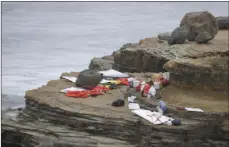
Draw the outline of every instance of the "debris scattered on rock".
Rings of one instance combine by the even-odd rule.
[[[172,85],[176,82],[208,86],[228,88],[228,31],[220,31],[218,36],[214,37],[218,31],[213,18],[208,12],[197,12],[185,16],[182,21],[183,25],[178,30],[187,26],[191,32],[188,36],[190,40],[196,41],[199,43],[205,43],[214,38],[210,44],[198,44],[191,42],[181,45],[178,44],[186,40],[171,40],[174,45],[170,46],[163,40],[159,45],[156,37],[143,39],[137,44],[127,44],[113,54],[115,56],[108,56],[100,58],[94,58],[90,66],[91,72],[87,71],[82,71],[80,75],[83,80],[79,82],[83,86],[91,86],[95,88],[90,90],[86,89],[77,89],[74,84],[76,77],[72,78],[68,73],[61,75],[71,82],[62,79],[50,81],[47,85],[33,90],[26,91],[26,109],[20,112],[17,119],[12,120],[4,118],[2,122],[3,126],[2,137],[5,144],[11,142],[25,146],[130,146],[137,144],[140,146],[147,146],[151,145],[158,146],[179,146],[183,136],[182,131],[189,137],[189,144],[195,146],[213,146],[228,147],[228,133],[227,127],[228,125],[228,113],[220,113],[227,110],[223,100],[219,104],[215,103],[214,95],[210,97],[214,100],[211,104],[207,103],[208,99],[196,100],[208,92],[202,92],[198,98],[198,94],[182,90],[177,92]],[[167,94],[168,100],[164,99],[158,103],[154,98],[150,97],[147,99],[141,96],[141,92],[145,92],[144,96],[151,92],[150,88],[156,88],[148,85],[144,82],[153,79],[157,82],[162,83],[162,87],[167,86],[166,82],[170,82],[170,72],[172,84],[164,89],[172,87]],[[106,78],[101,82],[101,74],[94,71],[110,69],[112,62],[121,67],[118,71],[110,70],[102,72]],[[207,110],[221,112],[219,113],[204,113],[202,109],[185,107],[177,107],[169,103],[189,106],[195,105]],[[81,96],[86,97],[101,94],[98,98],[79,99],[73,98],[68,98],[62,93],[59,92],[64,88],[63,92],[75,97]],[[127,78],[129,74],[120,73],[120,72],[141,72],[143,73],[130,73],[139,75],[144,74],[147,79],[133,78]],[[133,90],[137,96],[128,96],[128,107],[120,107],[125,105],[125,100],[116,98],[126,98],[126,95],[130,95],[129,90]],[[162,34],[158,36],[159,39],[170,40],[169,35]],[[158,74],[158,78],[152,78],[152,72],[165,72],[162,74]],[[159,94],[161,89],[159,85],[155,84],[158,88],[152,90]],[[160,124],[165,124],[170,126],[157,126]],[[108,94],[104,95],[106,90],[110,90]],[[163,114],[169,109],[167,113],[168,117]],[[141,120],[137,115],[148,121]],[[218,18],[217,20],[220,29],[221,27]],[[127,86],[118,86],[120,83]],[[182,118],[180,119],[173,119],[172,117]],[[172,125],[181,127],[169,127]],[[86,131],[89,133],[84,133],[80,131]],[[130,84],[133,88],[129,88]],[[111,101],[113,107],[110,106]],[[155,112],[155,107],[158,112]]]

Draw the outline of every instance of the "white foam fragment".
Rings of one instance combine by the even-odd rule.
[[[103,74],[104,77],[113,77],[116,78],[114,77],[121,78],[126,78],[130,76],[128,75],[115,70],[111,69],[104,71],[99,71],[99,73]]]
[[[198,108],[193,108],[185,107],[185,110],[195,112],[204,112],[202,109]]]
[[[137,97],[135,96],[131,96],[129,97],[128,98],[128,102],[129,102],[133,103]]]
[[[84,91],[85,89],[78,87],[69,87],[71,88],[67,88],[60,91],[62,93],[67,93],[67,91],[72,91],[70,92],[75,91]]]
[[[62,76],[61,78],[65,79],[74,83],[76,82],[77,78],[76,77],[66,76]]]
[[[141,108],[140,107],[139,104],[135,103],[129,103],[128,105],[129,109],[133,110],[137,110]]]

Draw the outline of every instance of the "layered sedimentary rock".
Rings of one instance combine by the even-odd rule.
[[[104,70],[112,68],[116,69],[122,72],[129,72],[130,75],[148,81],[152,76],[152,72],[157,72],[170,71],[171,86],[166,87],[162,95],[162,100],[166,102],[169,110],[166,116],[181,120],[182,126],[154,125],[143,119],[133,114],[128,108],[127,96],[131,94],[139,97],[138,102],[141,108],[151,110],[155,110],[157,102],[141,97],[140,93],[128,87],[122,86],[103,95],[81,99],[68,97],[59,91],[76,85],[64,79],[59,79],[50,81],[45,85],[36,89],[28,90],[25,96],[26,108],[20,111],[18,117],[14,118],[8,116],[7,112],[3,112],[2,125],[2,146],[25,147],[40,147],[44,146],[49,147],[113,147],[175,147],[179,146],[200,147],[206,147],[210,146],[219,147],[227,147],[229,139],[228,124],[228,93],[221,92],[217,92],[207,89],[198,88],[198,85],[211,88],[228,90],[228,58],[229,54],[228,45],[228,31],[220,31],[214,39],[209,41],[208,44],[198,44],[194,42],[186,42],[183,44],[168,45],[167,41],[170,37],[168,33],[159,39],[154,37],[140,40],[139,43],[129,43],[124,45],[110,56],[106,56],[101,58],[95,58],[92,60],[89,68],[95,70]],[[203,109],[204,113],[191,112],[176,110],[175,106],[197,107]],[[120,98],[125,98],[125,105],[122,107],[112,107],[111,103]],[[78,76],[79,72],[72,72],[70,73],[64,73],[60,76]],[[188,85],[191,87],[177,87],[176,85]]]
[[[132,94],[139,96],[138,102],[143,109],[155,110],[155,103],[152,101],[148,101],[144,98],[141,98],[140,93],[126,87],[121,87],[116,90],[111,90],[107,94],[96,97],[92,97],[81,99],[67,97],[62,93],[58,93],[61,89],[73,86],[75,84],[63,79],[49,81],[48,84],[37,89],[27,91],[25,96],[26,100],[26,108],[22,111],[17,119],[10,119],[3,116],[2,127],[2,140],[5,145],[15,145],[28,147],[32,146],[36,147],[40,146],[57,147],[63,146],[74,147],[79,147],[86,146],[90,147],[103,146],[111,146],[130,147],[135,146],[154,147],[180,146],[184,145],[193,146],[211,146],[226,147],[229,135],[226,129],[228,114],[223,111],[215,112],[208,111],[201,113],[178,111],[174,107],[169,105],[169,112],[165,115],[182,120],[182,125],[178,127],[163,125],[154,125],[143,119],[135,115],[129,110],[127,105],[120,107],[113,107],[110,105],[115,99],[124,98],[127,104],[127,95]],[[70,76],[77,75],[77,73],[63,73]],[[147,77],[147,74],[143,73],[144,76],[138,75],[142,77]]]
[[[221,89],[228,90],[228,58],[229,54],[228,43],[228,31],[220,31],[216,37],[207,44],[198,44],[194,42],[188,42],[184,44],[177,44],[169,46],[167,42],[162,40],[158,41],[157,38],[148,38],[144,40],[141,40],[141,45],[140,43],[134,47],[128,47],[124,49],[117,51],[114,55],[114,68],[123,72],[158,72],[169,71],[171,75],[172,82],[177,83],[185,83],[191,85],[209,86],[217,89]]]

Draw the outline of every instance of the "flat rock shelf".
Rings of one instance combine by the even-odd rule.
[[[223,108],[216,112],[206,111],[202,113],[180,111],[176,110],[173,105],[169,105],[169,111],[167,115],[182,120],[182,126],[154,125],[143,119],[136,116],[128,109],[127,103],[127,96],[130,94],[139,96],[138,101],[141,107],[151,110],[156,107],[154,103],[143,98],[133,89],[123,86],[115,90],[111,90],[104,95],[80,99],[68,97],[58,91],[75,85],[73,83],[63,79],[49,81],[46,85],[39,88],[27,91],[25,96],[26,100],[26,108],[20,111],[19,116],[13,119],[3,115],[2,124],[2,140],[5,145],[32,146],[59,146],[77,147],[88,146],[118,146],[122,147],[133,146],[152,147],[179,146],[187,144],[190,146],[213,146],[226,147],[229,139],[229,134],[227,130],[227,120],[228,114],[226,111],[226,105],[222,105]],[[110,104],[115,100],[120,98],[124,97],[126,102],[124,107],[114,107]],[[165,97],[170,90],[177,87],[171,86],[166,88],[164,95]],[[71,73],[64,73],[61,75],[76,76],[79,73],[73,72]],[[147,73],[137,74],[143,78],[147,78]],[[179,93],[173,93],[172,98],[179,97]],[[180,104],[179,99],[172,104]],[[186,93],[190,99],[195,97]],[[209,107],[212,107],[210,103]],[[207,102],[206,107],[208,106]]]

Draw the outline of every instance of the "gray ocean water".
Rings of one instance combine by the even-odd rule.
[[[119,48],[125,43],[132,42],[137,42],[143,38],[155,36],[160,32],[172,31],[179,23],[185,13],[193,11],[202,11],[206,10],[211,12],[215,16],[228,16],[228,2],[2,2],[2,107],[3,109],[24,104],[24,99],[25,91],[29,89],[33,89],[46,84],[49,80],[59,78],[62,72],[79,71],[87,68],[92,57],[96,56],[98,57],[110,54]]]

